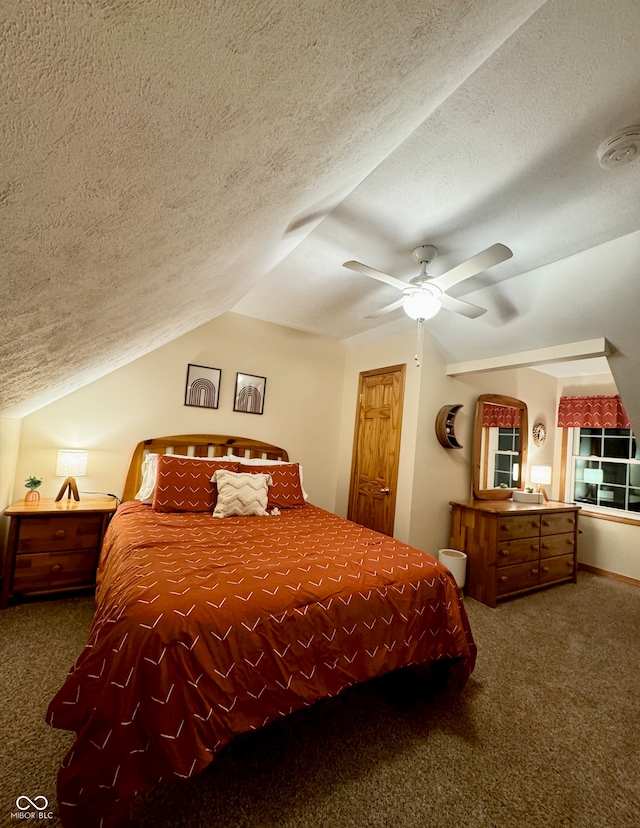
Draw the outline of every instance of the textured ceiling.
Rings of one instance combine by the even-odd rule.
[[[604,4],[573,0],[496,0],[375,2],[365,6],[340,0],[219,3],[172,0],[69,0],[59,5],[25,0],[1,4],[3,55],[0,104],[3,133],[0,190],[0,412],[18,417],[104,374],[232,308],[246,314],[343,339],[386,322],[361,318],[397,297],[394,291],[340,267],[350,257],[404,278],[415,274],[409,251],[419,243],[434,242],[441,252],[431,271],[436,275],[498,240],[514,249],[513,259],[455,289],[459,295],[474,290],[491,310],[473,322],[444,312],[428,325],[447,358],[463,359],[505,351],[502,328],[518,314],[517,302],[506,291],[532,269],[640,229],[640,162],[607,174],[598,167],[594,149],[614,130],[638,122],[640,14],[635,0]],[[568,340],[556,329],[534,333],[545,345]]]

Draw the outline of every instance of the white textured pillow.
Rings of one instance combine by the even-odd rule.
[[[240,460],[243,465],[257,465],[261,466],[272,465],[290,465],[292,461],[254,458],[248,458],[231,453],[226,456],[228,457]],[[305,500],[308,500],[308,495],[304,489],[303,478],[303,467],[299,465],[300,484],[303,494]]]
[[[158,454],[156,453],[147,453],[144,458],[141,469],[142,473],[142,479],[140,487],[134,498],[148,504],[152,503],[156,479]]]
[[[217,502],[213,512],[213,517],[220,518],[235,516],[267,516],[268,488],[272,481],[271,476],[267,474],[236,473],[224,470],[217,470],[210,479],[217,485],[218,495]]]

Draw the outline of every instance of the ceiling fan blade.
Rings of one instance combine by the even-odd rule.
[[[459,299],[444,293],[440,298],[443,308],[450,310],[469,318],[476,318],[486,313],[486,309],[480,307]]]
[[[404,300],[404,296],[402,298],[366,316],[365,318],[368,319],[378,318],[402,307]]]
[[[342,264],[343,266],[354,271],[371,277],[377,280],[402,290],[404,290],[408,287],[407,283],[400,280],[361,263],[354,261],[348,261]]]
[[[502,244],[496,243],[443,274],[432,279],[431,282],[444,291],[448,290],[452,286],[512,257],[513,253],[509,248]]]

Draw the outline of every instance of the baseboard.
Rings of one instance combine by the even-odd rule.
[[[597,575],[607,577],[624,582],[640,588],[640,580],[616,573],[605,570],[582,563],[578,563],[578,570],[587,571]]]

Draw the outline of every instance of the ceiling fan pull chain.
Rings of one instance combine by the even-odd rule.
[[[417,323],[417,334],[416,349],[416,353],[414,357],[416,363],[416,367],[420,367],[420,354],[421,350],[422,328],[422,320],[418,318]]]

